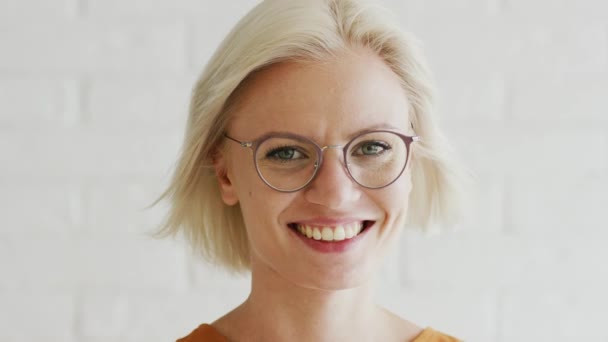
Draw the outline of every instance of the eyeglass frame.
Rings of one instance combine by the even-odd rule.
[[[360,132],[355,136],[345,145],[330,145],[320,146],[313,140],[304,136],[296,134],[284,132],[269,132],[256,139],[249,141],[241,141],[230,136],[226,133],[223,134],[225,138],[237,143],[242,147],[251,149],[252,153],[253,161],[256,172],[260,178],[266,185],[275,190],[284,193],[289,193],[296,192],[305,188],[315,179],[323,163],[324,151],[330,148],[342,148],[343,156],[343,166],[346,170],[349,178],[362,187],[369,189],[381,189],[387,187],[392,184],[400,178],[407,166],[410,156],[410,145],[421,140],[421,136],[410,136],[390,130],[382,130],[365,130]],[[407,154],[405,164],[395,179],[385,185],[378,187],[372,187],[366,186],[357,181],[352,174],[347,161],[347,152],[350,146],[355,140],[364,135],[371,133],[391,133],[396,135],[401,138],[405,145]],[[303,185],[293,190],[286,190],[277,188],[268,182],[260,172],[256,158],[257,151],[261,144],[271,138],[288,138],[310,142],[316,148],[318,157],[314,166],[314,171],[309,180]]]

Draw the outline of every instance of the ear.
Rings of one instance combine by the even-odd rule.
[[[227,164],[225,158],[221,152],[217,152],[213,158],[213,163],[220,190],[220,194],[224,203],[227,205],[232,206],[238,204],[238,197],[235,189],[231,179],[231,175],[229,174]]]

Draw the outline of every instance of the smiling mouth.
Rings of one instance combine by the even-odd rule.
[[[288,224],[288,226],[299,234],[310,239],[327,242],[348,240],[357,236],[374,224],[374,221],[359,221],[346,224],[334,226],[318,226],[306,224],[294,223]]]

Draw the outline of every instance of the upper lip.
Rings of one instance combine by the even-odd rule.
[[[317,217],[313,218],[292,221],[292,223],[297,224],[301,224],[315,226],[334,226],[347,224],[356,222],[372,221],[366,219],[350,217]]]

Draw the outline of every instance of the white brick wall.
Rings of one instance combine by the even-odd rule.
[[[211,53],[236,20],[258,1],[243,0],[218,3],[206,0],[147,1],[137,0],[0,0],[0,210],[3,220],[0,230],[0,341],[169,341],[185,334],[201,322],[213,320],[246,297],[248,279],[231,277],[194,259],[180,242],[152,240],[145,235],[162,217],[162,208],[143,210],[166,185],[181,139],[190,87]],[[475,214],[458,231],[428,238],[409,232],[380,273],[379,301],[403,316],[472,341],[502,342],[595,340],[608,341],[605,320],[608,315],[608,251],[604,246],[608,235],[608,29],[608,2],[601,0],[395,0],[385,1],[405,26],[422,40],[438,84],[440,122],[471,169],[478,175]]]

